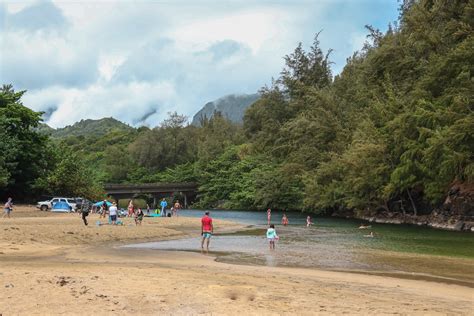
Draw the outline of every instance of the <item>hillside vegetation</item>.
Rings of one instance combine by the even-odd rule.
[[[53,138],[64,138],[72,136],[103,136],[111,132],[118,131],[131,131],[133,128],[126,124],[115,119],[111,117],[109,118],[103,118],[98,120],[94,120],[90,119],[82,120],[72,125],[67,126],[63,128],[54,129],[43,126],[40,130],[48,134]]]

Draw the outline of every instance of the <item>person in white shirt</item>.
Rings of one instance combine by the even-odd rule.
[[[6,215],[6,217],[10,218],[10,214],[13,208],[12,198],[10,196],[4,206],[4,213],[2,217],[3,219]]]
[[[117,215],[118,210],[115,201],[109,208],[109,214],[112,225],[116,225]]]

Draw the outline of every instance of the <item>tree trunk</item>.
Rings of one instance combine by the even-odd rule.
[[[401,198],[400,201],[402,211],[403,215],[404,219],[406,215],[406,211],[403,203],[403,198]]]
[[[417,209],[413,199],[411,195],[409,190],[408,189],[406,190],[412,205],[415,217],[416,215],[417,217]]]

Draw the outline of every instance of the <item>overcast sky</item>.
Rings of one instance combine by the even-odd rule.
[[[45,111],[45,122],[54,127],[61,127],[86,118],[96,119],[111,116],[135,126],[141,125],[156,126],[167,116],[167,112],[176,111],[191,118],[205,103],[228,94],[254,93],[278,75],[283,66],[283,56],[292,52],[299,41],[309,48],[316,32],[323,30],[319,38],[324,51],[332,47],[333,73],[341,72],[347,58],[362,47],[367,33],[363,25],[370,24],[383,30],[398,17],[398,0],[231,1],[220,0],[212,1],[10,1],[0,1],[0,84],[12,83],[16,90],[28,90],[23,100],[25,105],[35,110]]]

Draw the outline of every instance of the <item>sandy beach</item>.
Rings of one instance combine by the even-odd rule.
[[[238,265],[215,262],[213,256],[194,253],[117,248],[118,246],[141,241],[153,241],[200,235],[200,220],[195,218],[145,218],[143,225],[138,227],[127,218],[123,226],[96,226],[97,215],[89,216],[90,225],[86,227],[78,214],[56,214],[41,212],[30,206],[15,207],[12,219],[0,219],[0,315],[109,314],[212,315],[260,315],[369,314],[472,315],[474,311],[474,289],[464,286],[380,276],[309,269]],[[238,224],[222,221],[215,221],[216,232],[232,231],[243,227]]]

